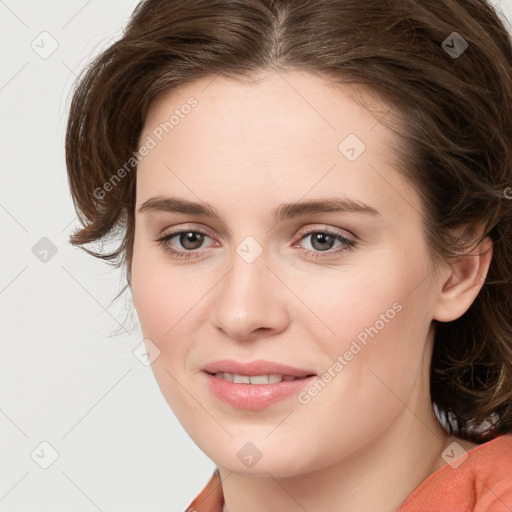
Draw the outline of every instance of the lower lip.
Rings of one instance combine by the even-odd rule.
[[[204,372],[206,376],[209,389],[222,401],[236,408],[252,410],[257,410],[267,408],[275,403],[297,394],[305,387],[311,385],[316,376],[307,377],[291,381],[282,381],[278,383],[268,384],[245,384],[230,382],[211,374]]]

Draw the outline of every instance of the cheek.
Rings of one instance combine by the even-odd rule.
[[[185,306],[190,303],[188,296],[194,291],[192,286],[185,287],[182,279],[177,271],[170,272],[158,257],[156,251],[143,247],[135,239],[132,263],[132,291],[134,303],[144,337],[150,339],[158,346],[161,351],[165,350],[166,340],[170,340],[174,336],[180,325],[179,320],[186,313]]]
[[[199,300],[192,297],[194,288],[189,282],[187,286],[177,270],[172,271],[156,261],[149,251],[139,250],[135,244],[132,263],[132,290],[134,303],[145,343],[148,350],[148,340],[159,349],[159,356],[151,363],[151,368],[160,389],[169,406],[180,418],[188,416],[186,412],[191,406],[187,395],[178,383],[183,382],[183,374],[189,348],[190,330],[187,324],[194,313],[190,306]]]
[[[425,282],[412,293],[413,283],[421,282],[420,275],[425,276],[420,270],[412,268],[393,279],[379,280],[369,279],[359,285],[345,280],[344,295],[339,287],[329,301],[325,301],[321,317],[335,331],[335,335],[317,336],[317,342],[327,356],[319,383],[306,390],[299,398],[303,410],[296,428],[302,428],[306,431],[318,431],[319,435],[333,440],[325,450],[337,453],[347,449],[346,439],[351,439],[351,449],[377,436],[387,428],[407,402],[417,379],[422,376],[421,369],[429,326],[428,305],[425,301]],[[319,426],[317,418],[324,416],[327,409],[332,425]],[[347,421],[347,418],[357,418],[356,422]],[[321,305],[319,298],[316,307]]]
[[[411,292],[410,282],[420,281],[421,270],[408,267],[408,271],[398,271],[402,266],[389,256],[387,265],[382,259],[379,265],[369,263],[358,268],[350,267],[325,274],[320,273],[295,285],[294,291],[307,308],[298,303],[299,310],[295,312],[295,321],[310,330],[309,334],[314,339],[320,339],[325,350],[331,354],[340,354],[350,349],[352,341],[356,340],[363,347],[373,339],[382,338],[392,333],[396,335],[402,330],[409,330],[403,310],[409,310],[415,304],[411,304],[417,297],[413,294],[407,295]],[[316,326],[316,331],[311,330]]]
[[[336,378],[339,384],[350,383],[368,391],[375,388],[368,396],[373,396],[377,388],[384,393],[386,388],[370,370],[383,377],[391,388],[405,391],[411,387],[422,357],[430,325],[430,313],[432,306],[428,289],[429,263],[418,254],[414,256],[415,265],[410,260],[410,256],[399,261],[399,253],[380,258],[380,265],[366,265],[366,272],[350,272],[330,278],[329,282],[308,280],[302,289],[302,295],[312,311],[318,312],[322,335],[310,331],[310,336],[317,339],[327,357],[325,361],[325,371],[337,376],[344,374],[342,378]],[[313,323],[308,321],[302,325],[306,328]],[[311,316],[315,324],[319,325],[315,318]]]
[[[172,279],[164,275],[160,275],[156,280],[147,275],[145,281],[135,282],[132,288],[135,306],[144,338],[148,338],[157,345],[163,356],[171,351],[175,354],[186,347],[183,346],[191,333],[186,332],[187,324],[193,316],[194,312],[189,306],[196,302],[187,288],[182,287],[181,282]]]

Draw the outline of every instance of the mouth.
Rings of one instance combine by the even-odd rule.
[[[305,369],[277,362],[262,360],[256,360],[249,362],[238,361],[230,359],[223,359],[211,363],[204,366],[201,370],[211,375],[215,375],[231,382],[240,383],[266,384],[273,383],[277,383],[283,380],[289,380],[298,379],[311,376],[316,374],[310,369]],[[255,378],[251,383],[251,380],[254,376]]]
[[[283,381],[290,382],[290,381],[303,380],[316,375],[310,374],[304,376],[300,376],[277,374],[247,375],[225,372],[205,372],[210,375],[228,382],[236,384],[262,385],[277,384]]]
[[[298,397],[300,392],[313,384],[317,376],[313,374],[298,376],[283,374],[266,374],[254,375],[236,374],[229,372],[206,372],[201,372],[205,377],[205,383],[211,394],[221,403],[235,409],[256,411],[264,409],[269,409],[276,403],[287,400],[291,407],[293,403],[289,399]]]
[[[210,363],[201,369],[206,379],[206,384],[210,392],[221,402],[237,409],[256,410],[268,408],[279,401],[283,401],[297,395],[308,385],[312,385],[317,375],[309,369],[292,366],[282,363],[264,360],[254,360],[250,362],[246,362],[229,359],[224,359]]]

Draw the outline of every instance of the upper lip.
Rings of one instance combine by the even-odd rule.
[[[218,372],[230,373],[249,376],[265,375],[269,375],[273,374],[277,375],[303,377],[315,375],[312,371],[299,368],[279,363],[262,360],[258,360],[250,362],[241,362],[228,359],[224,359],[213,362],[203,367],[203,371],[214,374]]]

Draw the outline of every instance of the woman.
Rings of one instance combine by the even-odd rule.
[[[111,253],[88,252],[124,266],[155,377],[166,400],[193,440],[218,465],[214,475],[187,510],[200,512],[309,511],[512,511],[512,50],[509,34],[493,9],[482,0],[310,0],[148,0],[139,4],[122,38],[92,62],[78,82],[70,110],[66,147],[71,192],[84,226],[70,240],[80,246],[121,234],[119,247]]]

